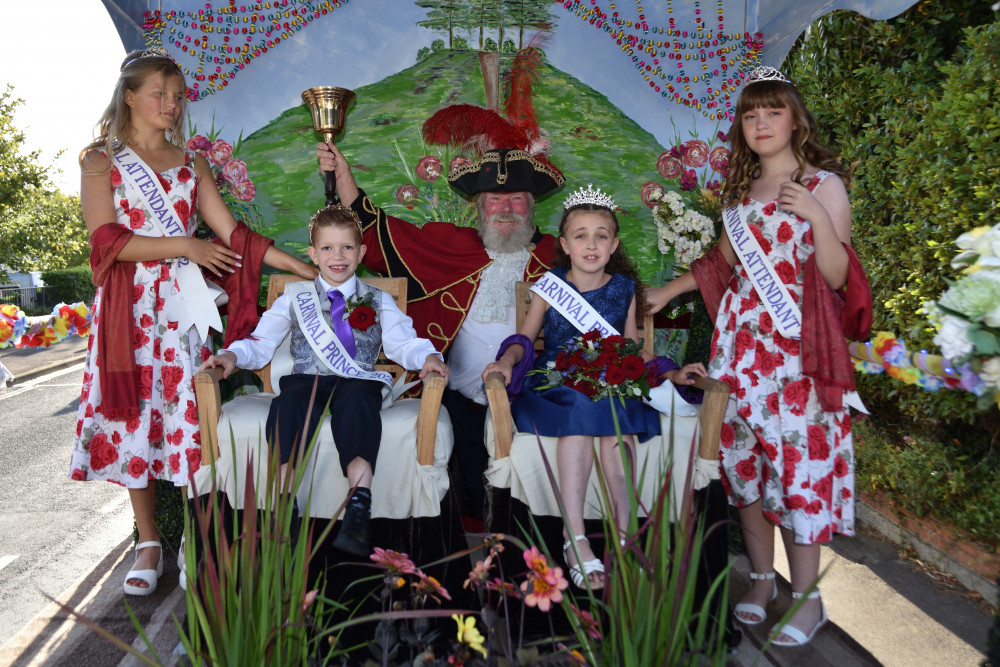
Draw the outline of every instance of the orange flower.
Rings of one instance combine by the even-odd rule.
[[[418,596],[422,598],[430,597],[434,599],[439,603],[441,602],[440,597],[450,600],[452,599],[449,593],[440,584],[435,578],[427,575],[420,571],[415,572],[419,580],[411,584],[415,589]]]

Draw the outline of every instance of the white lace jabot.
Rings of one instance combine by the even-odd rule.
[[[506,322],[515,301],[515,283],[523,279],[524,271],[529,258],[529,253],[525,248],[511,253],[503,253],[486,250],[493,262],[483,269],[478,290],[471,306],[469,315],[474,321],[482,323]]]

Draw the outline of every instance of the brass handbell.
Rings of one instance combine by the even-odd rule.
[[[318,86],[303,91],[301,95],[304,102],[310,107],[314,130],[323,134],[324,142],[329,144],[337,134],[343,130],[346,117],[346,110],[356,96],[354,92],[348,89],[330,86]],[[336,183],[335,173],[331,171],[324,174],[326,197],[327,206],[337,202]]]
[[[314,129],[323,134],[325,143],[331,142],[334,136],[343,130],[345,122],[347,108],[356,97],[355,93],[348,89],[330,86],[317,86],[303,91],[301,95],[304,102],[310,107]]]

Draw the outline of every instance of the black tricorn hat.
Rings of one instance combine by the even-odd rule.
[[[523,150],[515,149],[492,149],[484,152],[480,159],[475,162],[457,167],[448,177],[449,182],[458,190],[466,195],[473,196],[483,192],[514,192],[525,191],[537,196],[543,195],[561,186],[566,181],[561,174],[554,166],[536,158]]]

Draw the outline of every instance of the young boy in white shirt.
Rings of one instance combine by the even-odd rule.
[[[448,368],[429,340],[418,338],[410,319],[399,310],[391,296],[358,279],[354,274],[366,251],[358,217],[351,209],[332,205],[317,212],[309,222],[309,257],[320,267],[320,275],[312,282],[288,283],[286,291],[263,316],[251,336],[234,343],[206,360],[201,368],[221,367],[225,378],[237,367],[254,369],[265,366],[290,330],[294,372],[280,379],[280,392],[271,402],[265,431],[272,447],[279,447],[283,473],[294,456],[305,425],[307,442],[311,439],[329,401],[332,430],[345,476],[355,490],[346,507],[343,522],[333,545],[357,556],[369,556],[370,542],[371,483],[381,437],[381,390],[392,378],[373,369],[381,346],[388,358],[409,370],[420,370],[420,379],[432,370],[448,378]],[[314,383],[317,387],[312,409],[308,411]]]

